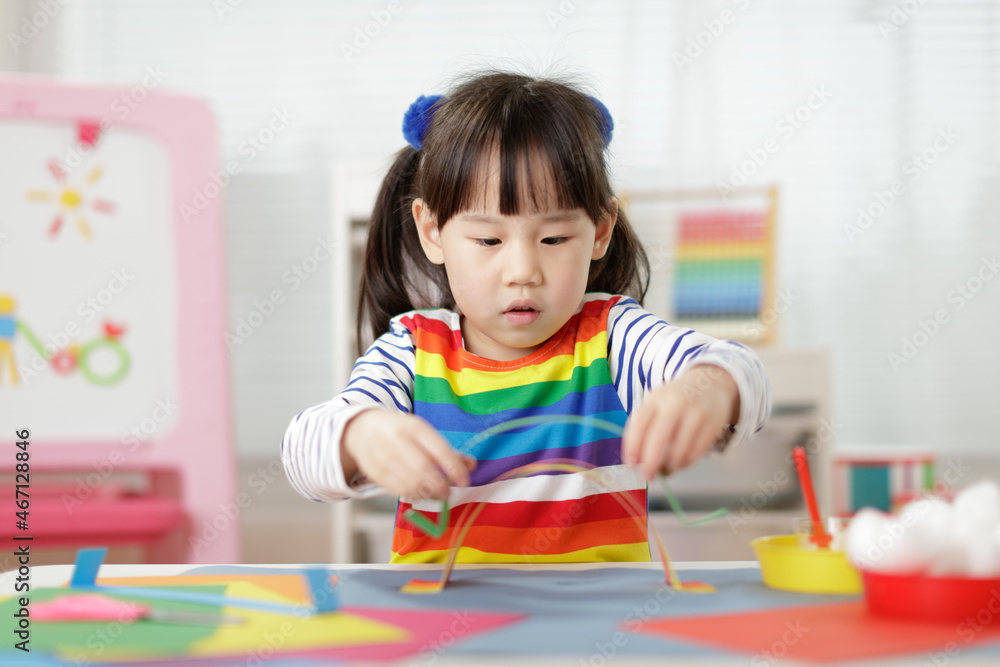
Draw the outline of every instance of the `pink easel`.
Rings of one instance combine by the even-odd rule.
[[[112,119],[117,129],[126,128],[143,134],[157,144],[169,161],[170,218],[177,259],[175,342],[177,390],[180,406],[170,428],[157,433],[115,465],[116,472],[134,472],[147,476],[149,493],[139,495],[119,493],[111,483],[67,512],[63,489],[49,484],[47,491],[36,481],[63,473],[91,473],[96,463],[121,458],[122,443],[118,438],[45,441],[45,424],[24,424],[33,430],[30,443],[32,480],[31,519],[33,548],[130,545],[143,546],[148,562],[239,563],[239,519],[234,514],[236,495],[228,355],[224,340],[227,323],[222,195],[207,200],[188,225],[179,209],[220,170],[214,119],[204,100],[152,91],[122,119],[113,114],[130,88],[68,84],[34,76],[0,75],[0,118],[70,124],[80,127],[82,141],[96,138],[83,136],[83,129],[97,130],[102,119]],[[3,433],[0,470],[13,475],[14,433]],[[7,536],[14,531],[12,519],[3,526]],[[59,419],[58,406],[52,406],[53,419]],[[5,399],[0,391],[0,411]],[[14,495],[7,487],[0,493]]]

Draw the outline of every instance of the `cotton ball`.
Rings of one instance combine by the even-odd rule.
[[[956,496],[952,508],[952,519],[949,533],[942,541],[945,546],[932,561],[928,573],[933,576],[944,577],[981,577],[1000,576],[1000,524],[990,523],[995,509],[1000,510],[1000,490],[991,482],[973,484]],[[994,493],[998,507],[992,508]],[[995,516],[1000,521],[1000,511]]]
[[[993,480],[982,480],[962,489],[955,497],[953,504],[954,510],[957,516],[980,528],[989,528],[1000,525],[1000,488]]]
[[[876,510],[866,508],[859,511],[852,519],[848,529],[846,549],[849,558],[858,568],[876,571],[899,573],[911,573],[923,570],[927,563],[912,532],[907,530],[901,521]]]
[[[987,578],[1000,576],[1000,546],[996,542],[993,534],[983,533],[967,548],[966,557],[966,572],[968,576],[975,577]]]
[[[908,531],[912,532],[913,539],[923,558],[928,564],[944,552],[948,545],[953,530],[954,516],[952,505],[940,498],[929,495],[910,502],[901,509],[900,517]]]
[[[845,538],[845,551],[850,561],[859,567],[866,567],[869,554],[867,553],[874,544],[879,533],[883,528],[887,515],[877,510],[870,508],[862,508],[853,517],[848,525]]]
[[[965,547],[961,544],[949,543],[945,547],[930,564],[928,569],[927,574],[931,576],[941,577],[952,576],[964,576],[966,568],[966,558]]]

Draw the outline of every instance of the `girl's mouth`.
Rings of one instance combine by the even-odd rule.
[[[504,312],[505,319],[510,323],[517,326],[529,325],[536,321],[540,315],[540,311],[534,307],[529,305],[514,305]]]

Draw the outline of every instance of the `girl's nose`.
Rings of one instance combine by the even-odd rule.
[[[532,244],[520,243],[511,243],[509,247],[510,251],[505,259],[505,283],[513,285],[536,285],[541,283],[542,276],[540,258]]]

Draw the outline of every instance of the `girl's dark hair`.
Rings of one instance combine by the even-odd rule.
[[[366,349],[365,323],[372,338],[388,330],[391,317],[416,308],[455,308],[444,267],[430,262],[423,253],[411,208],[414,198],[422,198],[442,228],[451,217],[474,206],[481,195],[482,175],[492,153],[497,152],[500,166],[500,214],[508,215],[540,209],[552,197],[560,209],[583,209],[594,222],[609,211],[613,194],[607,173],[602,116],[592,99],[567,83],[501,72],[482,74],[467,79],[436,104],[420,152],[408,146],[398,153],[382,184],[369,225],[357,310],[357,342],[359,355]],[[603,259],[592,261],[586,291],[629,295],[641,302],[649,283],[649,261],[623,210],[619,210],[609,247]],[[548,174],[531,174],[535,155],[547,166]]]

